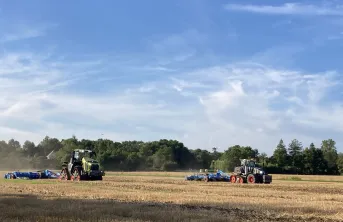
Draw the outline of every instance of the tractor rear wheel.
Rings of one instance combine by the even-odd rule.
[[[71,177],[71,180],[76,181],[80,181],[81,179],[81,174],[80,169],[76,168],[73,173]]]
[[[237,183],[243,184],[244,182],[244,181],[243,177],[238,177],[237,179]]]
[[[247,182],[251,184],[252,184],[256,182],[256,179],[254,175],[253,174],[249,174],[247,177]]]
[[[65,168],[63,168],[60,174],[59,179],[62,180],[69,180],[70,178],[68,172],[69,171]]]

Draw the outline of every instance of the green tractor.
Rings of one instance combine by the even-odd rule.
[[[104,175],[105,175],[104,171],[100,171],[100,164],[95,159],[96,155],[94,151],[81,149],[77,149],[73,151],[72,150],[70,161],[68,162],[64,162],[62,166],[62,169],[60,175],[60,180],[72,180],[76,181],[85,180],[102,180]]]
[[[272,176],[267,174],[262,168],[256,166],[254,160],[242,159],[241,160],[241,166],[237,167],[234,168],[234,174],[230,176],[230,179],[231,183],[248,183],[252,184],[257,183],[270,184],[272,181]]]

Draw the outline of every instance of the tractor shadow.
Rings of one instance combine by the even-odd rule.
[[[302,218],[294,216],[279,215],[270,212],[277,209],[266,209],[265,211],[257,210],[251,210],[253,206],[257,209],[258,202],[255,206],[243,204],[240,205],[235,203],[232,207],[227,205],[203,206],[199,206],[195,204],[181,204],[169,203],[147,202],[123,202],[111,199],[70,199],[66,198],[50,199],[42,199],[38,196],[30,194],[0,194],[0,221],[93,221],[189,221],[336,221],[334,220],[323,220],[317,217],[309,218]]]

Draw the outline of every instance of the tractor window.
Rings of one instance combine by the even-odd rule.
[[[81,161],[83,157],[87,156],[88,155],[84,153],[80,153],[79,157]]]
[[[74,157],[76,160],[81,161],[84,156],[84,154],[79,152],[75,152]]]
[[[75,152],[74,157],[75,159],[79,159],[79,152]]]

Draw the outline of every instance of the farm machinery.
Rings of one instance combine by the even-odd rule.
[[[230,176],[224,173],[223,171],[219,170],[218,169],[217,173],[213,173],[199,174],[190,175],[185,177],[185,180],[194,181],[204,181],[206,182],[215,181],[230,182]]]
[[[52,171],[46,169],[46,170],[37,171],[33,172],[23,172],[19,171],[9,172],[4,175],[4,178],[7,179],[30,179],[28,180],[37,179],[56,179],[59,177],[59,173],[56,173]]]
[[[257,183],[270,184],[272,181],[272,176],[267,174],[262,168],[258,167],[255,165],[255,161],[246,159],[241,159],[241,166],[237,167],[234,168],[234,172],[233,175],[231,175],[230,179],[231,183],[248,183],[252,184]]]
[[[60,175],[60,180],[71,180],[75,181],[86,180],[102,180],[104,175],[105,175],[104,171],[101,171],[99,162],[95,160],[96,154],[94,151],[82,149],[76,149],[71,152],[70,162],[63,162],[62,169]]]
[[[272,176],[267,174],[262,168],[256,166],[255,161],[246,159],[241,159],[241,166],[234,167],[234,171],[231,175],[223,173],[221,170],[218,170],[217,173],[205,173],[190,175],[185,177],[185,180],[194,181],[203,181],[207,182],[212,181],[225,181],[233,183],[246,183],[253,184],[257,183],[270,184],[272,181]]]

